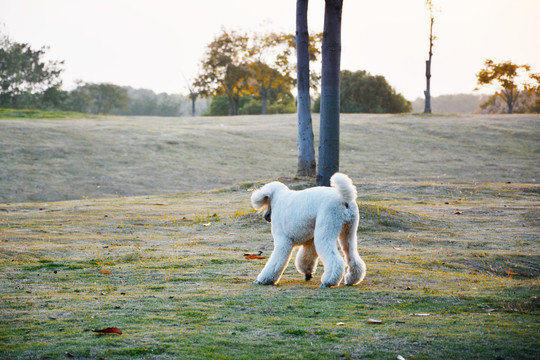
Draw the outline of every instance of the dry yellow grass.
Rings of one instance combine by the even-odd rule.
[[[119,117],[64,120],[0,120],[0,202],[46,201],[156,194],[216,189],[238,183],[294,175],[296,168],[296,114],[285,115],[212,118],[125,118]],[[540,137],[540,115],[492,116],[479,115],[453,116],[343,114],[342,119],[341,144],[341,170],[358,182],[395,181],[500,182],[539,183]],[[314,126],[317,138],[318,118],[314,115]]]

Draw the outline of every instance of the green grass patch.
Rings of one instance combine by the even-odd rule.
[[[67,111],[48,111],[44,110],[22,109],[16,109],[0,108],[0,119],[66,119],[89,118],[94,118],[98,116],[90,114]]]
[[[411,187],[407,196],[381,190],[381,195],[362,202],[359,251],[367,265],[367,276],[359,286],[319,289],[322,263],[311,281],[306,282],[294,267],[294,254],[278,286],[257,286],[252,283],[272,252],[272,234],[260,214],[245,210],[249,203],[249,193],[241,189],[200,194],[79,201],[50,204],[10,204],[0,215],[0,359],[67,358],[66,351],[76,358],[227,359],[347,359],[391,359],[400,355],[407,359],[517,358],[532,359],[538,357],[539,312],[538,229],[534,222],[523,223],[538,206],[538,196],[502,184],[482,187],[433,184]],[[461,191],[473,196],[458,216],[447,203]],[[91,330],[117,326],[124,334],[95,334]],[[174,226],[170,217],[190,219],[192,226]],[[246,260],[243,254],[260,252],[265,259]],[[215,201],[223,205],[214,217]],[[504,201],[496,194],[505,189]],[[52,208],[56,211],[43,211],[39,208]],[[127,225],[119,230],[119,222]]]

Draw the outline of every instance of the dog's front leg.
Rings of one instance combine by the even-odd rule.
[[[292,242],[288,238],[282,237],[274,238],[274,250],[267,263],[253,284],[269,285],[273,285],[278,283],[290,259],[293,247]]]

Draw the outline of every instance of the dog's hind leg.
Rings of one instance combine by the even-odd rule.
[[[290,260],[293,246],[291,241],[286,238],[274,238],[274,250],[267,263],[253,284],[270,285],[277,284],[281,278],[282,274]]]
[[[366,273],[366,266],[364,262],[359,256],[357,248],[357,240],[356,233],[358,225],[358,218],[355,218],[352,223],[349,223],[344,226],[339,236],[340,244],[345,255],[346,261],[348,265],[348,270],[346,275],[344,285],[355,285],[362,281]]]
[[[298,251],[295,262],[295,266],[300,273],[305,275],[305,280],[308,281],[311,279],[316,270],[318,261],[318,255],[314,243],[313,238],[302,245]]]
[[[338,286],[342,280],[345,270],[345,263],[339,252],[337,245],[337,239],[341,230],[338,224],[326,221],[318,221],[321,219],[317,219],[317,223],[314,235],[314,243],[317,251],[324,265],[324,272],[321,281],[321,287],[327,287]]]

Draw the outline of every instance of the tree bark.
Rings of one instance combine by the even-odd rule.
[[[508,114],[512,114],[513,112],[514,101],[513,90],[512,92],[511,90],[510,95],[507,100],[508,112]]]
[[[297,99],[298,125],[298,158],[297,175],[313,177],[316,175],[316,165],[314,147],[314,138],[312,126],[310,90],[309,49],[309,37],[307,20],[308,0],[297,0],[296,19],[296,39],[297,61],[297,90],[298,94]],[[263,102],[263,112],[264,110],[264,100]]]
[[[339,171],[339,137],[340,115],[340,69],[341,47],[341,23],[343,0],[325,0],[325,11],[324,28],[322,46],[322,74],[321,97],[320,122],[319,159],[317,178],[317,185],[322,186],[330,186],[330,178],[335,172]]]
[[[266,115],[267,113],[267,103],[268,91],[267,89],[263,89],[261,92],[262,104],[262,109],[261,113],[262,115]]]
[[[429,48],[429,56],[426,62],[426,89],[424,93],[425,95],[425,102],[424,113],[432,113],[431,106],[430,84],[431,74],[431,68],[433,41],[433,34],[432,34],[434,19],[431,13],[430,26],[430,35],[429,39],[430,43]]]
[[[233,114],[231,114],[235,116],[238,115],[239,107],[239,96],[235,96],[237,97],[233,97],[234,101],[233,106]]]
[[[192,105],[192,117],[195,117],[195,109],[196,99],[198,95],[199,94],[194,94],[192,91],[191,95]]]
[[[228,99],[228,116],[232,116],[234,113],[234,101],[232,97],[229,93],[227,93]]]

